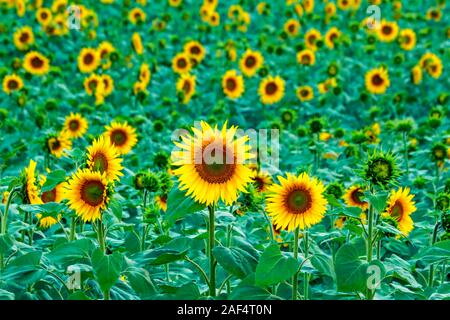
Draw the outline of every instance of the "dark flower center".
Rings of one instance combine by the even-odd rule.
[[[311,195],[309,191],[302,188],[298,189],[293,190],[287,195],[285,204],[291,213],[296,214],[302,214],[308,210],[310,208],[312,204],[312,200]]]
[[[77,120],[72,120],[70,121],[68,126],[71,131],[77,131],[79,129],[80,125],[79,121]]]
[[[233,91],[237,88],[237,84],[235,79],[233,78],[230,78],[226,79],[226,86],[227,90],[232,91]]]
[[[94,61],[94,56],[90,53],[89,53],[84,56],[83,61],[86,65],[89,65],[93,63]]]
[[[53,189],[49,191],[43,192],[41,196],[41,199],[44,203],[53,202],[56,200],[56,188]]]
[[[105,172],[108,168],[108,161],[106,157],[103,153],[99,152],[92,157],[92,162],[93,162],[92,166],[94,171],[100,171],[101,173]]]
[[[125,144],[127,140],[127,133],[120,129],[115,129],[111,134],[111,140],[113,144],[117,146],[121,146]]]
[[[201,53],[201,51],[199,47],[197,46],[193,46],[192,48],[191,46],[190,52],[195,55],[197,55]]]
[[[80,191],[81,199],[88,204],[93,207],[98,206],[104,202],[104,196],[105,187],[101,181],[93,180],[89,181],[85,181],[82,185],[80,189]]]
[[[186,68],[187,64],[187,61],[183,58],[181,58],[177,60],[177,66],[180,68]]]
[[[277,92],[278,88],[277,84],[274,82],[270,82],[266,85],[265,90],[266,94],[271,95],[275,94]]]
[[[39,69],[43,67],[44,63],[44,61],[40,58],[36,56],[34,56],[31,60],[31,66],[36,69]]]
[[[232,178],[235,172],[236,166],[234,155],[233,151],[228,149],[219,143],[211,143],[205,145],[205,146],[197,151],[195,157],[195,163],[197,159],[201,159],[201,163],[195,164],[195,168],[202,179],[210,183],[216,183],[218,184],[227,182]],[[233,161],[227,160],[227,156],[229,159],[231,154],[233,157]],[[208,156],[205,160],[205,150]],[[201,151],[201,154],[197,153]],[[216,153],[222,153],[221,155]]]
[[[29,36],[28,32],[23,32],[22,34],[21,32],[20,39],[19,37],[20,42],[24,43],[28,42],[29,38],[30,40],[30,34]]]
[[[372,83],[376,86],[380,86],[384,83],[384,79],[378,74],[377,74],[372,77]]]
[[[391,26],[384,26],[382,29],[383,34],[388,35],[390,35],[391,34],[393,30]]]
[[[17,89],[19,85],[17,81],[15,80],[9,80],[7,84],[8,89],[12,90],[16,90]]]
[[[245,61],[245,65],[246,67],[251,68],[255,66],[256,65],[256,61],[255,57],[251,56],[248,56]]]

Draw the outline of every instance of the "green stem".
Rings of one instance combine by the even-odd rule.
[[[71,222],[71,227],[70,231],[69,240],[71,242],[75,240],[76,238],[76,217],[74,217],[76,216],[72,217]]]
[[[436,222],[435,226],[433,230],[431,241],[431,246],[432,244],[433,246],[437,239],[438,229],[439,231],[440,222]],[[430,268],[428,284],[430,288],[433,287],[434,279],[434,265],[432,264],[431,263]]]
[[[215,298],[216,294],[216,266],[215,259],[213,255],[213,250],[215,243],[215,210],[214,205],[208,206],[209,216],[209,222],[208,226],[209,230],[208,252],[209,256],[209,269],[210,295]]]
[[[100,220],[102,219],[98,220],[97,229],[97,233],[98,243],[100,248],[103,253],[106,253],[105,236],[104,231],[104,227],[102,221]]]
[[[304,233],[304,243],[305,249],[304,247],[305,262],[308,258],[309,260],[309,233],[307,229],[306,229]],[[308,300],[309,298],[309,275],[306,271],[304,274],[304,300]]]
[[[297,300],[298,286],[298,271],[294,274],[292,282],[292,300]],[[294,234],[294,240],[293,251],[294,259],[297,260],[298,260],[298,250],[299,232],[299,228],[296,228]]]
[[[267,222],[269,229],[271,242],[275,242],[275,238],[273,230],[273,227],[271,222],[266,212],[264,210],[262,211],[265,218]]]
[[[1,221],[0,234],[5,234],[8,232],[7,227],[7,222],[9,210],[10,205],[12,201],[12,199],[15,193],[19,191],[19,190],[20,189],[16,188],[9,193],[5,207],[5,212],[3,216],[2,217]]]
[[[367,260],[369,264],[372,261],[373,255],[373,237],[374,217],[374,212],[373,207],[369,202],[368,218],[368,222],[367,243],[366,247],[367,255]],[[373,293],[371,289],[367,289],[367,299],[371,300],[374,292]]]
[[[406,176],[408,179],[409,175],[409,156],[408,152],[407,137],[407,133],[405,132],[403,132],[403,140],[404,150],[404,154],[406,169]]]
[[[206,273],[203,268],[194,261],[190,259],[190,258],[186,256],[184,259],[193,265],[200,273],[208,287],[210,287],[210,285],[208,277]]]

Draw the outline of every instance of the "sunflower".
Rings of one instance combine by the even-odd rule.
[[[51,9],[53,12],[57,12],[61,13],[65,11],[68,5],[68,0],[54,0],[52,6],[51,5]]]
[[[142,9],[138,8],[134,8],[130,10],[128,17],[129,21],[134,25],[143,23],[146,19],[146,14]]]
[[[220,15],[216,10],[209,15],[209,19],[208,23],[212,26],[216,27],[217,26],[220,24]]]
[[[44,56],[38,52],[34,51],[30,51],[32,52],[27,53],[24,58],[23,67],[26,71],[34,75],[40,75],[38,76],[44,75],[48,72],[50,67],[49,62],[49,60]]]
[[[330,91],[330,89],[337,87],[337,81],[335,77],[332,77],[325,80],[325,81],[318,84],[318,89],[319,93],[324,94],[325,94]]]
[[[204,59],[205,55],[205,49],[201,43],[197,41],[190,41],[184,45],[184,51],[190,58],[195,60],[198,64],[200,62]]]
[[[297,96],[299,100],[303,102],[312,100],[314,97],[314,92],[312,87],[310,86],[301,86],[297,88],[296,93]]]
[[[295,19],[290,19],[284,23],[284,30],[289,36],[293,37],[298,35],[300,28],[300,23]]]
[[[252,77],[261,67],[264,62],[264,59],[260,52],[248,49],[244,54],[241,59],[240,58],[239,65],[240,69],[244,75],[248,77]]]
[[[426,19],[429,20],[440,21],[442,16],[442,13],[440,9],[438,8],[429,8],[426,14]]]
[[[19,76],[15,74],[10,74],[12,75],[6,75],[3,79],[3,84],[2,82],[3,87],[3,91],[7,94],[9,94],[14,91],[17,91],[23,88],[23,82],[20,76]]]
[[[181,190],[187,190],[187,194],[193,197],[196,201],[209,205],[215,204],[221,199],[228,205],[236,201],[239,191],[245,192],[246,185],[251,182],[252,172],[245,164],[246,160],[253,158],[249,151],[251,147],[246,144],[249,138],[245,136],[235,139],[237,127],[233,126],[227,130],[227,123],[224,124],[220,131],[216,125],[213,129],[207,122],[201,121],[201,130],[194,127],[192,129],[194,136],[181,136],[182,143],[175,142],[175,144],[180,150],[172,152],[173,165],[178,166],[178,168],[174,170],[174,174],[178,176]]]
[[[404,29],[400,31],[398,41],[399,39],[400,47],[403,49],[409,51],[413,49],[416,45],[417,40],[416,39],[416,33],[411,29]]]
[[[124,175],[121,171],[123,168],[121,164],[122,160],[119,156],[119,154],[117,150],[110,142],[105,136],[100,136],[99,138],[93,141],[92,145],[87,148],[88,155],[87,164],[88,168],[92,171],[97,171],[101,173],[106,175],[107,180],[110,181],[119,180],[119,177]]]
[[[134,128],[130,126],[127,122],[121,123],[114,121],[113,120],[109,126],[105,126],[106,130],[107,131],[103,134],[110,139],[110,141],[117,149],[120,154],[126,154],[130,152],[132,148],[136,145],[137,141],[137,136]]]
[[[306,66],[310,66],[315,64],[315,56],[314,51],[313,51],[309,49],[305,49],[297,53],[297,61],[298,63]]]
[[[167,195],[157,195],[155,198],[155,202],[158,207],[164,212],[166,212],[167,208]]]
[[[422,81],[423,77],[423,73],[421,68],[419,67],[421,66],[415,65],[411,70],[411,81],[416,85],[420,84]]]
[[[353,207],[358,207],[362,209],[363,211],[367,210],[368,206],[368,202],[363,200],[364,194],[364,189],[360,186],[356,185],[349,188],[345,193],[343,197],[344,200],[347,205]]]
[[[70,150],[72,147],[72,143],[69,137],[68,133],[64,132],[66,131],[62,131],[57,135],[52,135],[47,138],[46,144],[49,152],[58,158],[59,158],[64,155],[66,150]]]
[[[421,57],[419,64],[424,70],[434,78],[438,78],[442,75],[443,69],[443,67],[441,59],[436,55],[432,53],[428,52]]]
[[[259,87],[258,92],[260,96],[261,102],[264,104],[273,104],[281,100],[284,96],[285,84],[284,80],[281,77],[277,76],[276,77],[268,76],[261,81]]]
[[[406,236],[410,233],[413,228],[413,221],[411,218],[411,214],[416,211],[415,202],[411,199],[413,199],[414,195],[410,194],[410,188],[400,188],[396,191],[392,191],[387,203],[387,207],[383,215],[385,217],[389,217],[394,219],[398,224],[398,229]]]
[[[224,94],[230,98],[233,99],[239,98],[243,93],[245,89],[244,86],[244,80],[242,76],[237,74],[236,70],[228,70],[222,78],[222,86]]]
[[[385,20],[381,20],[380,26],[378,30],[378,37],[380,41],[385,42],[390,42],[394,41],[397,37],[399,32],[399,28],[396,22],[389,22]]]
[[[327,18],[330,18],[336,15],[336,6],[335,4],[330,2],[326,4],[324,10]]]
[[[36,19],[40,25],[41,24],[43,26],[47,26],[52,20],[52,14],[49,8],[39,8],[36,12]]]
[[[110,58],[112,53],[116,51],[115,47],[109,42],[108,41],[105,41],[101,42],[97,49],[100,59],[102,63],[102,68],[105,69],[109,69],[112,63],[112,62]]]
[[[313,0],[302,0],[302,7],[304,8],[305,12],[309,14],[313,12],[315,4],[315,1]]]
[[[256,188],[256,190],[260,192],[261,193],[268,191],[269,187],[273,184],[272,178],[268,173],[264,172],[259,172],[252,178],[252,182]]]
[[[341,36],[341,32],[338,28],[334,27],[332,27],[325,35],[325,44],[328,48],[333,49],[334,49],[336,40]]]
[[[142,43],[142,39],[139,33],[138,32],[134,32],[131,38],[131,40],[132,46],[137,55],[142,55],[144,51],[144,48]]]
[[[196,76],[192,75],[188,73],[185,73],[181,75],[176,84],[176,88],[177,92],[182,93],[182,100],[183,104],[187,104],[195,93],[196,91]]]
[[[86,119],[80,115],[81,114],[71,112],[70,115],[65,118],[64,126],[63,127],[63,131],[65,131],[70,139],[73,139],[82,137],[86,132],[88,128],[88,123]]]
[[[178,53],[172,60],[172,67],[173,71],[180,74],[189,72],[190,71],[192,66],[189,57],[186,53]]]
[[[101,61],[100,62],[100,57],[99,53],[96,49],[92,48],[83,48],[80,52],[78,58],[78,66],[79,70],[83,73],[89,73],[94,71],[99,65]]]
[[[103,83],[103,95],[105,96],[109,96],[114,90],[114,81],[110,75],[106,74],[102,74],[101,77],[101,79]]]
[[[59,203],[60,202],[64,199],[64,187],[67,183],[63,182],[57,185],[52,189],[41,193],[40,198],[43,203],[55,202]]]
[[[94,172],[88,169],[79,169],[70,179],[67,184],[65,191],[65,197],[68,201],[69,207],[85,222],[94,222],[97,220],[101,219],[102,212],[106,209],[107,203],[109,202],[108,189],[108,185],[106,175],[99,172]]]
[[[341,10],[346,11],[351,9],[352,8],[352,4],[353,0],[338,0],[337,3],[338,8]]]
[[[102,76],[95,74],[91,74],[89,77],[85,78],[84,83],[84,87],[86,92],[89,96],[97,94],[102,94],[105,88],[104,87],[104,82],[102,78]]]
[[[272,185],[269,189],[269,193],[267,197],[267,204],[266,208],[269,216],[271,216],[276,227],[288,231],[292,231],[298,228],[305,229],[320,222],[323,218],[326,210],[327,202],[323,194],[325,189],[324,185],[320,181],[315,178],[311,178],[308,174],[302,173],[297,176],[288,173],[286,178],[279,176],[278,179],[280,183]]]
[[[142,63],[139,70],[139,74],[138,78],[140,82],[144,83],[146,86],[150,82],[151,76],[150,66],[146,63]]]
[[[15,31],[13,35],[13,41],[16,48],[21,51],[28,50],[31,45],[34,44],[35,38],[34,39],[34,34],[30,26],[24,26]]]
[[[308,30],[305,34],[304,38],[305,44],[308,49],[315,50],[317,49],[317,41],[322,39],[322,36],[319,30],[313,28],[313,29]]]
[[[173,7],[178,7],[182,4],[183,0],[168,0],[169,5]]]
[[[384,94],[389,86],[390,86],[390,82],[388,72],[388,70],[384,68],[378,68],[370,70],[366,73],[365,78],[365,83],[366,89],[370,92],[374,94]]]
[[[27,202],[30,204],[41,204],[43,203],[41,199],[38,194],[38,191],[36,183],[36,177],[35,173],[36,169],[36,163],[34,160],[30,160],[29,165],[24,171],[25,175],[25,191],[24,193],[26,197]]]

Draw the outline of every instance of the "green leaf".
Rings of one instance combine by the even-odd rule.
[[[119,278],[124,260],[123,255],[119,252],[115,252],[110,255],[105,255],[100,249],[96,249],[93,253],[91,260],[95,278],[99,284],[102,291],[110,290],[112,286],[116,283]]]
[[[167,210],[164,216],[168,224],[173,224],[177,220],[182,218],[191,213],[197,212],[203,210],[205,207],[205,205],[197,203],[193,198],[185,196],[185,192],[181,191],[175,186],[171,191],[168,196],[167,204],[168,204]]]
[[[0,237],[0,254],[4,254],[11,250],[14,250],[15,248],[14,241],[12,237],[8,234],[1,234]]]
[[[64,170],[57,170],[50,172],[47,176],[46,181],[42,187],[42,192],[50,191],[54,189],[57,185],[65,181],[66,177],[66,171]]]
[[[67,300],[92,300],[91,298],[86,295],[83,291],[77,291],[71,294],[67,297]]]
[[[279,297],[273,295],[268,291],[260,287],[248,285],[239,285],[232,291],[229,297],[230,300],[268,300],[279,299]]]
[[[74,264],[79,262],[83,259],[88,259],[90,252],[95,248],[93,243],[90,239],[84,238],[82,239],[73,241],[61,244],[55,248],[49,253],[45,257],[51,261],[51,262],[57,265],[65,265]]]
[[[450,240],[446,240],[438,242],[431,246],[423,249],[419,251],[419,253],[412,259],[416,259],[426,264],[431,264],[443,261],[450,260]]]
[[[15,297],[14,293],[1,289],[0,290],[0,300],[14,300],[15,298]]]
[[[330,256],[323,254],[314,254],[311,258],[311,263],[319,272],[332,278],[334,278],[335,277],[334,272],[333,260]]]
[[[160,265],[165,264],[179,260],[182,260],[186,256],[187,250],[181,251],[164,248],[157,248],[159,249],[154,249],[143,251],[145,252],[140,252],[132,256],[132,259],[139,263],[143,265]]]
[[[141,299],[148,299],[156,294],[157,292],[156,288],[152,280],[148,271],[142,268],[131,267],[126,270],[125,273],[127,280],[132,288]]]
[[[256,259],[251,255],[245,251],[240,248],[236,247],[226,248],[228,247],[215,247],[213,250],[213,254],[217,261],[228,273],[233,275],[239,278],[243,278],[254,271],[257,263]]]
[[[378,213],[382,213],[385,209],[388,196],[388,194],[384,192],[381,192],[375,195],[370,194],[366,195],[367,198],[369,202],[375,209]]]
[[[298,270],[299,266],[299,262],[295,259],[291,257],[284,257],[278,244],[271,244],[265,249],[260,258],[256,268],[255,281],[256,285],[263,287],[269,286],[290,279]]]

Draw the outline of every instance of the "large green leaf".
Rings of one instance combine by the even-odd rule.
[[[66,177],[66,171],[64,170],[56,170],[49,173],[46,178],[46,181],[42,187],[42,192],[44,192],[52,190],[60,183],[65,181]]]
[[[142,268],[131,267],[124,272],[130,285],[136,293],[141,299],[148,299],[156,294],[157,292],[156,288],[152,280],[148,271]]]
[[[14,241],[12,237],[8,234],[1,234],[0,237],[0,254],[4,254],[11,250],[13,250],[15,246],[14,245]]]
[[[90,239],[84,238],[82,239],[73,241],[61,244],[48,253],[45,258],[49,259],[52,263],[59,265],[63,265],[74,264],[79,262],[84,259],[88,259],[90,252],[95,248],[93,243]]]
[[[223,267],[227,272],[239,278],[243,278],[254,271],[257,263],[256,259],[251,255],[245,251],[240,248],[236,247],[215,247],[213,250],[213,254],[217,261],[219,265]]]
[[[291,257],[285,257],[277,244],[271,244],[265,249],[260,258],[256,268],[255,281],[258,286],[265,287],[290,279],[299,269],[299,262],[295,259]]]
[[[450,259],[450,240],[447,240],[438,242],[431,246],[423,249],[419,251],[419,253],[413,258],[419,260],[423,263],[427,264],[431,264],[448,260]]]
[[[110,255],[105,255],[100,249],[96,249],[93,253],[91,260],[95,278],[99,284],[102,291],[110,290],[112,286],[116,283],[121,273],[124,260],[123,256],[120,252],[116,252]]]
[[[167,223],[172,224],[177,220],[182,218],[188,214],[200,211],[204,209],[205,205],[197,203],[195,200],[190,197],[186,196],[184,192],[180,190],[175,186],[171,191],[168,196],[167,205],[167,210],[164,216]]]

